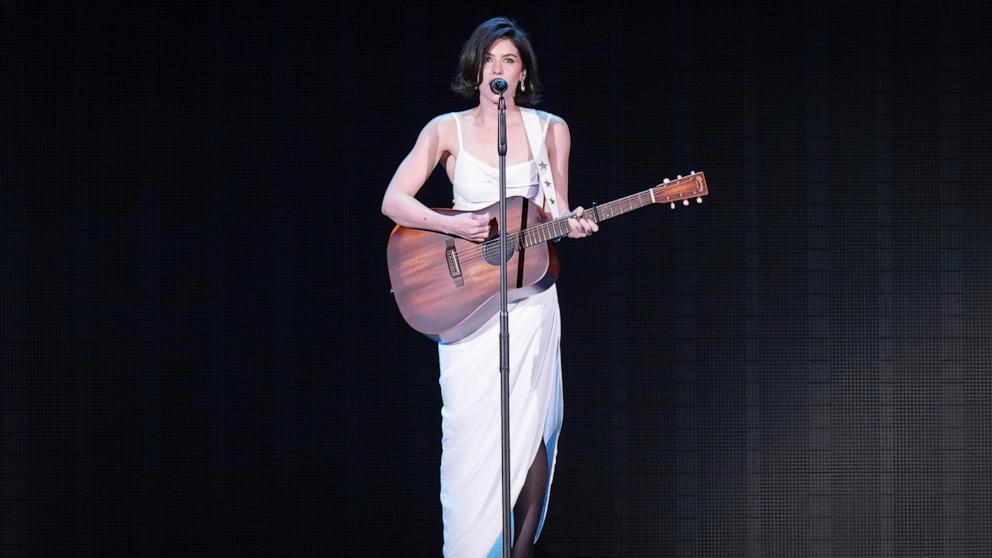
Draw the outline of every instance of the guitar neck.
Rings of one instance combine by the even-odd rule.
[[[701,197],[707,195],[708,190],[703,173],[694,173],[688,176],[665,182],[655,187],[601,205],[597,205],[585,210],[582,218],[591,220],[598,223],[630,212],[655,203],[666,203],[685,200],[694,197],[701,202]],[[567,236],[571,229],[568,223],[568,218],[558,218],[521,232],[520,245],[525,248]]]
[[[597,205],[585,210],[583,217],[598,223],[624,214],[654,203],[651,195],[652,189],[612,201],[605,204]],[[522,241],[524,248],[566,236],[571,230],[566,216],[542,224],[524,231]]]

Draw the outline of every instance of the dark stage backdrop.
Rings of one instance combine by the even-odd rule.
[[[434,7],[384,4],[176,2],[0,2],[0,173],[4,293],[0,339],[0,556],[438,556],[442,545],[439,491],[440,411],[436,347],[404,324],[390,296],[383,249],[392,224],[378,212],[383,190],[424,124],[437,113],[468,108],[447,89],[461,44],[475,25],[494,14],[513,15],[532,33],[546,87],[544,109],[565,117],[572,131],[571,196],[574,205],[608,201],[692,170],[706,171],[712,193],[705,203],[673,211],[657,205],[609,222],[589,240],[562,242],[560,283],[566,416],[542,550],[545,556],[985,556],[992,552],[990,242],[992,10],[987,2],[703,3],[678,0],[664,7],[536,5]],[[437,172],[421,194],[428,205],[450,206],[450,186]]]

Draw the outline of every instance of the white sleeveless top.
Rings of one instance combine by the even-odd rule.
[[[458,135],[459,149],[452,178],[453,196],[453,208],[461,210],[476,210],[499,202],[499,168],[487,164],[470,153],[465,149],[459,114],[451,113],[455,121]],[[507,196],[521,196],[529,198],[540,206],[544,206],[544,197],[541,186],[541,178],[536,159],[542,157],[547,158],[544,148],[536,157],[531,144],[532,159],[506,167],[506,188]],[[547,120],[542,127],[541,142],[543,147],[543,136],[547,129]],[[522,111],[533,110],[522,108]]]

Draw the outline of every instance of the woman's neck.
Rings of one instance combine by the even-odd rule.
[[[494,103],[490,103],[486,101],[482,101],[479,105],[473,112],[474,119],[480,126],[485,127],[491,126],[495,127],[498,121],[498,105]],[[520,113],[520,107],[514,104],[512,100],[507,99],[506,106],[506,112],[508,116]]]

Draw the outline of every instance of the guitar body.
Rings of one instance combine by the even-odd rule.
[[[500,264],[499,260],[498,219],[494,217],[489,240],[478,243],[436,232],[397,226],[390,236],[387,248],[387,260],[393,293],[401,313],[410,326],[436,341],[448,343],[462,339],[475,331],[499,311]],[[557,256],[551,243],[543,242],[525,248],[513,244],[510,236],[507,268],[508,300],[512,302],[547,289],[557,280],[559,270]],[[549,221],[548,216],[532,201],[523,197],[509,197],[507,201],[507,236]],[[499,215],[499,203],[471,213]],[[465,213],[457,210],[437,209],[439,213],[452,214]]]

